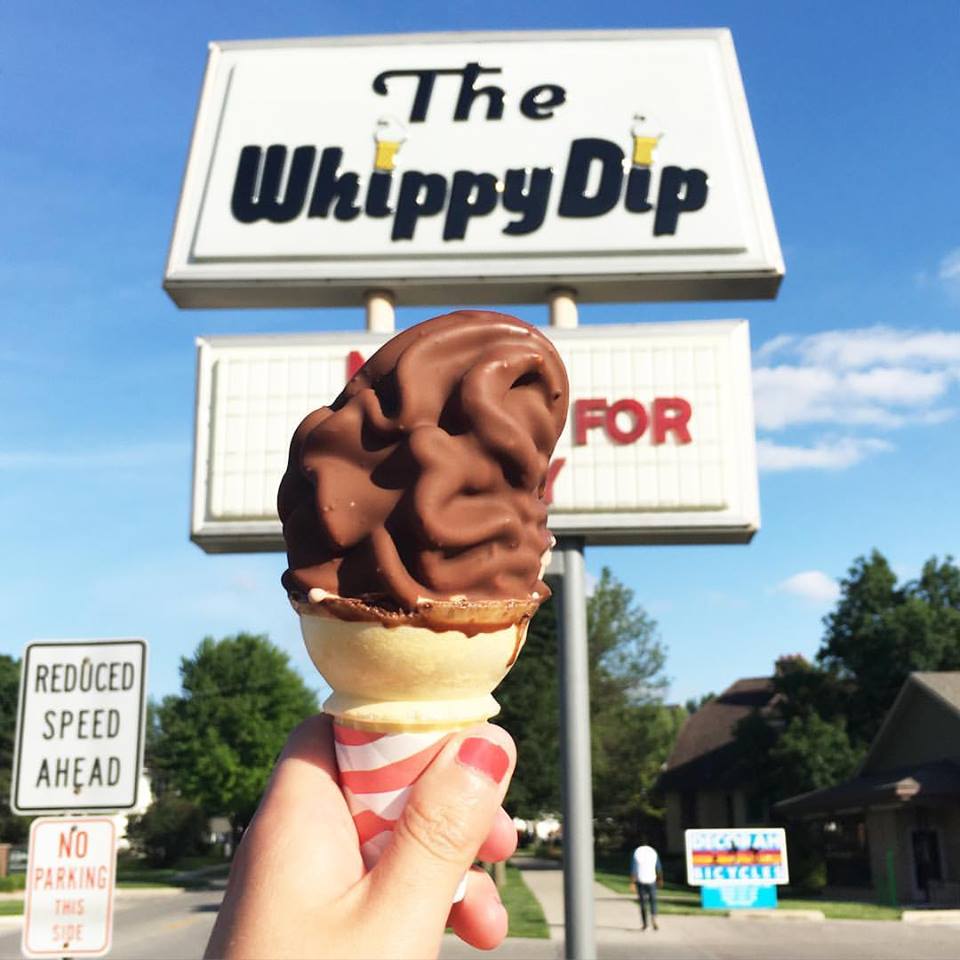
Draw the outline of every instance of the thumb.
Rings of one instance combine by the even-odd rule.
[[[370,897],[401,924],[406,918],[421,927],[435,926],[438,937],[450,910],[455,890],[490,832],[512,775],[516,757],[513,739],[501,728],[486,723],[452,735],[433,761],[414,784],[407,803],[395,827],[393,838],[374,870],[368,876]]]

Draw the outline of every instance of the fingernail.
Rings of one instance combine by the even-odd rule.
[[[464,740],[457,753],[457,760],[464,765],[478,771],[489,778],[495,783],[500,784],[509,766],[509,756],[500,746],[482,737],[472,737]]]

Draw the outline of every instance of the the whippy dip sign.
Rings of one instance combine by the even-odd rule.
[[[573,285],[581,300],[644,300],[774,296],[784,270],[731,36],[726,30],[422,35],[212,43],[164,285],[179,304],[187,307],[357,304],[366,288],[384,284],[407,303],[447,303],[454,299],[504,303],[543,299],[550,287]]]

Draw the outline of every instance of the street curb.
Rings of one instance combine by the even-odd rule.
[[[117,888],[114,895],[118,898],[128,898],[149,897],[178,895],[187,892],[186,888],[182,887],[159,886],[157,887],[127,888]]]
[[[12,927],[22,926],[23,920],[23,914],[18,915],[10,915],[0,916],[0,929]]]
[[[823,911],[812,909],[784,909],[779,908],[768,910],[737,909],[729,911],[729,920],[785,920],[815,922],[823,922],[826,918]]]
[[[960,909],[923,909],[921,910],[903,910],[901,916],[901,922],[926,925],[935,925],[960,924]]]

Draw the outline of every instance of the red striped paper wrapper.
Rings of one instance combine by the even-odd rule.
[[[335,747],[341,788],[357,830],[363,862],[368,870],[373,868],[392,839],[394,827],[404,808],[412,786],[440,750],[447,735],[454,730],[435,730],[427,732],[381,733],[354,729],[334,722]],[[456,890],[453,903],[463,900],[467,881],[465,876]]]

